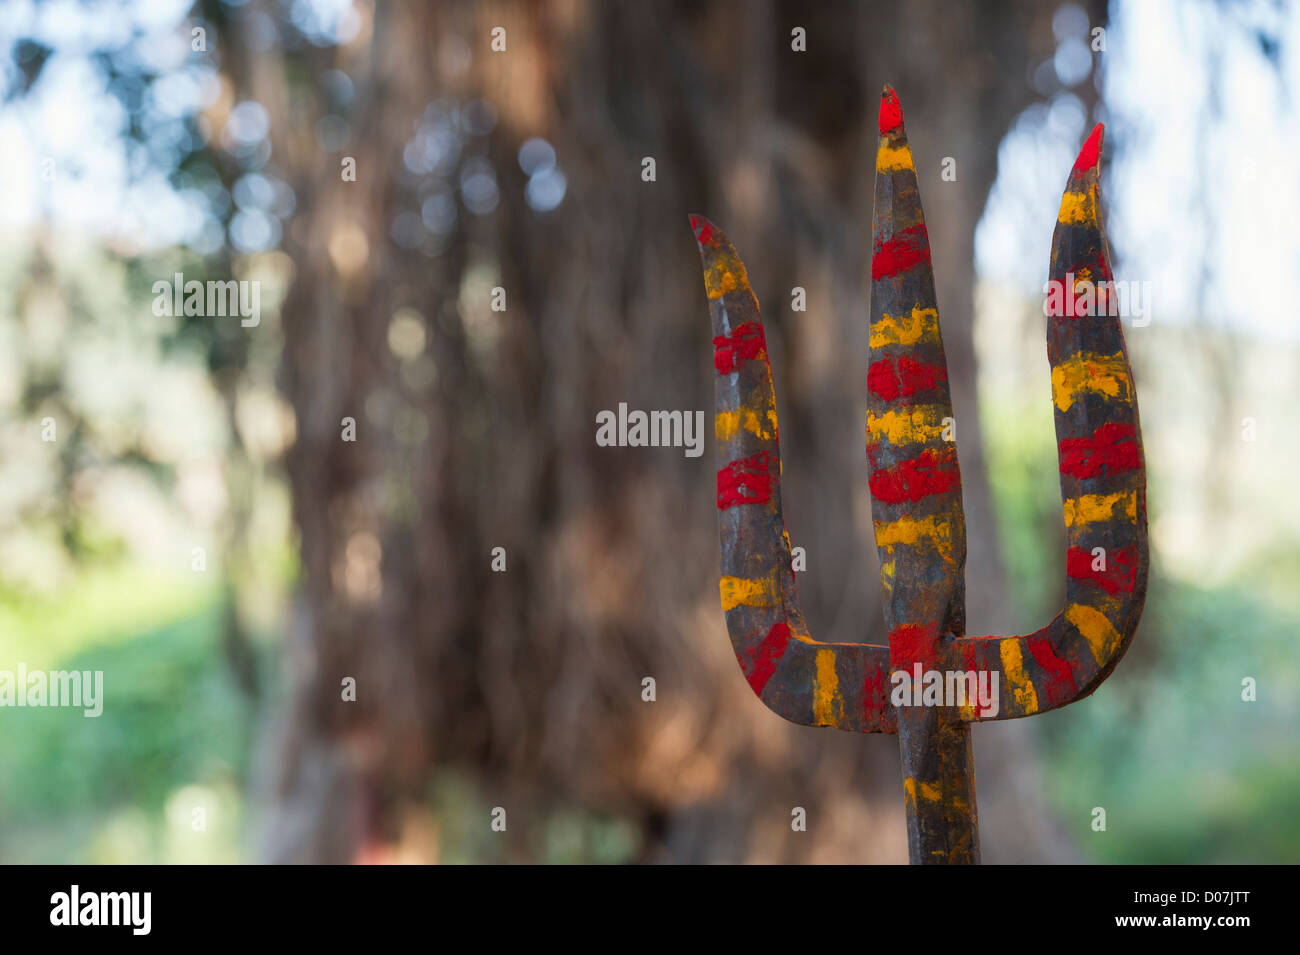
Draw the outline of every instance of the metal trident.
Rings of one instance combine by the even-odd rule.
[[[1135,633],[1144,600],[1148,571],[1144,460],[1134,383],[1116,303],[1099,208],[1100,123],[1085,142],[1067,182],[1053,239],[1047,330],[1067,551],[1067,594],[1064,612],[1032,635],[966,637],[964,600],[965,530],[951,402],[926,231],[914,167],[897,96],[886,86],[881,99],[875,189],[866,447],[889,646],[814,640],[800,612],[781,506],[778,429],[772,377],[758,307],[743,266],[728,238],[700,215],[690,219],[701,254],[715,337],[717,473],[722,603],[735,652],[752,689],[771,710],[797,724],[899,734],[910,858],[913,863],[979,863],[979,844],[969,723],[1023,717],[1064,706],[1091,694],[1116,666]],[[940,692],[894,703],[891,676],[901,670],[910,677],[937,670]],[[1000,709],[988,713],[953,691],[975,689],[965,673],[999,682]]]

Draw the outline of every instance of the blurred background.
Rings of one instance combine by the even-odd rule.
[[[884,641],[862,437],[876,106],[887,81],[903,100],[930,232],[964,476],[970,633],[1022,633],[1044,624],[1063,604],[1064,548],[1041,299],[1056,211],[1075,152],[1095,120],[1107,122],[1103,192],[1116,278],[1151,283],[1150,325],[1128,328],[1148,458],[1153,572],[1142,628],[1122,667],[1080,706],[973,731],[986,862],[1294,862],[1300,860],[1297,626],[1300,622],[1300,506],[1296,495],[1300,272],[1300,11],[1279,1],[791,3],[787,1],[481,3],[365,0],[0,0],[0,668],[102,669],[105,710],[0,709],[0,862],[906,862],[897,740],[786,725],[754,698],[731,654],[718,601],[713,452],[595,446],[600,409],[711,409],[713,377],[707,305],[687,212],[706,213],[735,240],[763,307],[781,414],[787,527],[808,558],[798,586],[809,625],[822,639]],[[261,320],[165,314],[153,286],[175,277],[259,282]],[[808,831],[791,831],[792,807],[807,809]],[[491,831],[493,807],[507,810],[507,832]],[[792,287],[806,289],[807,311],[791,311]]]

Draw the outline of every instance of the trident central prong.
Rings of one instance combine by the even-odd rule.
[[[714,331],[716,382],[717,493],[722,572],[720,589],[728,630],[744,674],[765,705],[792,722],[864,732],[899,733],[910,857],[913,863],[977,863],[980,855],[969,722],[1027,716],[1065,705],[1092,693],[1125,653],[1141,614],[1148,569],[1144,463],[1134,384],[1121,325],[1110,292],[1111,272],[1099,212],[1100,123],[1085,143],[1067,184],[1053,241],[1047,334],[1067,544],[1067,606],[1050,624],[1030,635],[967,638],[964,605],[965,530],[953,416],[925,224],[898,97],[887,86],[882,95],[874,213],[867,440],[874,525],[889,646],[815,640],[799,612],[780,500],[779,442],[772,377],[756,301],[743,266],[726,236],[701,216],[690,217],[703,261]],[[938,693],[898,693],[892,676],[939,673]],[[977,705],[975,687],[998,680],[997,710]]]

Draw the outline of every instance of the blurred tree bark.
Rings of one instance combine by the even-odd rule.
[[[712,389],[707,311],[686,213],[706,212],[737,241],[764,309],[782,417],[787,524],[809,559],[800,590],[813,631],[829,639],[884,639],[862,443],[876,97],[887,80],[900,91],[922,183],[958,425],[970,549],[968,578],[970,632],[1005,629],[1003,580],[978,422],[972,335],[974,230],[995,176],[998,143],[1014,115],[1036,97],[1026,78],[1053,50],[1050,10],[1026,0],[981,5],[933,0],[885,5],[712,2],[615,5],[569,0],[548,4],[364,4],[361,35],[338,50],[301,46],[237,59],[255,20],[231,22],[223,67],[239,98],[257,98],[272,113],[273,165],[295,189],[299,210],[283,242],[297,275],[282,309],[283,388],[297,415],[298,439],[287,461],[304,569],[286,652],[293,696],[267,763],[262,853],[268,860],[327,861],[437,855],[428,783],[447,772],[473,780],[486,806],[507,807],[511,834],[489,858],[544,859],[549,817],[574,810],[630,820],[641,835],[638,859],[679,861],[902,861],[906,858],[896,740],[803,730],[780,722],[752,697],[731,655],[718,605],[712,455],[595,447],[594,416],[603,408],[709,409]],[[1036,793],[1023,733],[1001,726],[977,738],[987,860],[1051,861],[1065,853]],[[454,230],[398,244],[428,198],[455,193],[488,163],[500,198],[492,211],[476,216],[460,201]],[[531,136],[553,144],[568,192],[554,213],[530,209],[517,150]],[[332,113],[350,124],[350,142],[334,154],[317,144],[318,121]],[[330,102],[320,75],[335,67],[352,78],[350,102]],[[403,345],[393,318],[401,309],[425,331],[419,355]],[[441,157],[432,169],[411,168],[411,144],[424,134]],[[808,832],[791,832],[793,806],[808,809]],[[790,311],[791,287],[807,289],[808,311]],[[492,548],[506,548],[507,572],[490,571]],[[943,157],[957,159],[957,182],[939,178]],[[807,29],[807,53],[791,50],[792,28]],[[357,182],[340,179],[342,157],[356,159]],[[491,288],[506,289],[507,311],[491,311]],[[657,703],[640,698],[645,676],[657,679]],[[657,181],[641,181],[642,158],[656,159]],[[492,52],[491,28],[505,27],[506,51]],[[344,679],[356,679],[356,702],[342,701]],[[356,419],[356,442],[340,439],[347,418]]]

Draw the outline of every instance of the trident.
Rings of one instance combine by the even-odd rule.
[[[882,93],[875,181],[866,447],[888,646],[815,640],[800,613],[781,505],[778,429],[773,383],[759,310],[741,261],[726,236],[700,215],[689,220],[700,250],[715,337],[717,473],[722,603],[733,648],[752,689],[771,710],[796,724],[899,735],[910,862],[974,865],[980,861],[970,722],[1025,717],[1061,707],[1091,694],[1117,665],[1134,635],[1143,606],[1148,574],[1145,470],[1134,382],[1117,307],[1099,208],[1099,168],[1103,126],[1095,126],[1070,173],[1053,238],[1047,306],[1047,337],[1067,548],[1065,609],[1046,626],[1027,636],[973,637],[965,635],[965,530],[951,400],[924,218],[899,100],[889,86]],[[982,707],[975,691],[979,685],[999,685],[999,707]],[[899,687],[919,676],[925,692],[899,692]]]

